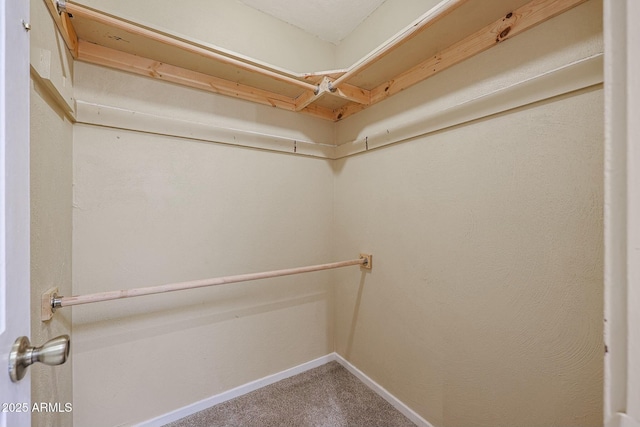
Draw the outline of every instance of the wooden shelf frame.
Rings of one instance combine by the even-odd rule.
[[[297,74],[206,44],[162,32],[71,2],[59,4],[57,0],[44,0],[72,56],[77,60],[112,68],[294,112],[298,112],[333,121],[342,120],[416,84],[446,69],[507,40],[586,1],[582,0],[504,0],[488,2],[481,0],[444,0],[389,40],[346,70]],[[467,27],[446,33],[442,30],[458,22],[465,22]],[[445,46],[437,44],[442,40]]]

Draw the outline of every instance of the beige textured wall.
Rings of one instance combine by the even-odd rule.
[[[332,168],[329,161],[81,124],[74,126],[74,181],[73,292],[79,294],[322,263],[331,259]],[[333,350],[330,298],[330,273],[324,272],[76,307],[74,309],[74,423],[78,426],[109,426],[144,421],[246,383],[320,357]],[[76,83],[81,99],[90,99],[103,87],[111,94],[102,101],[146,111],[163,108],[165,114],[198,116],[209,110],[209,119],[242,128],[275,132],[279,122],[290,124],[282,133],[292,133],[306,122],[291,122],[292,113],[278,112],[268,124],[261,125],[260,115],[273,115],[275,110],[226,98],[216,97],[133,76],[78,64]]]
[[[93,292],[344,259],[364,250],[374,253],[374,271],[363,276],[357,269],[323,273],[74,308],[74,420],[76,425],[116,425],[144,420],[336,350],[436,426],[600,425],[602,416],[602,91],[594,87],[335,162],[82,124],[74,126],[73,294]],[[334,126],[326,122],[83,64],[76,68],[77,95],[80,101],[292,138],[324,141],[333,136],[341,143],[413,121],[432,110],[446,108],[601,52],[600,2],[592,1]]]
[[[335,162],[334,230],[336,258],[358,249],[374,253],[374,269],[370,274],[348,271],[335,272],[335,350],[436,426],[504,426],[525,425],[602,426],[602,265],[603,93],[599,85]],[[436,77],[339,125],[338,136],[345,141],[400,124],[439,108],[443,109],[546,71],[601,52],[600,3],[592,1]]]
[[[351,33],[336,46],[335,62],[335,68],[348,68],[359,60],[403,29],[440,2],[439,0],[387,0],[372,13]]]
[[[32,74],[30,115],[31,131],[31,284],[31,343],[39,345],[61,334],[70,334],[72,320],[71,311],[60,312],[51,320],[43,324],[40,320],[40,295],[50,287],[58,286],[62,294],[70,295],[71,291],[72,191],[72,124],[43,83]],[[51,80],[60,85],[63,76],[67,76],[67,84],[71,81],[70,59],[60,38],[56,36],[56,31],[43,1],[33,0],[31,4],[31,53],[51,52]],[[73,402],[72,387],[72,358],[65,365],[54,367],[37,364],[30,367],[32,387],[32,402],[59,403],[63,406]],[[45,413],[33,412],[31,425],[40,427],[72,425],[72,413]]]
[[[436,426],[494,426],[533,425],[598,426],[602,418],[602,91],[596,90],[581,93],[363,155],[336,162],[335,241],[338,258],[363,247],[375,254],[374,270],[362,280],[359,272],[343,271],[336,273],[336,350]]]

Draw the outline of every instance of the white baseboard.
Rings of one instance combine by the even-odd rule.
[[[605,427],[640,427],[640,423],[626,414],[624,413],[616,413],[605,423]]]
[[[227,391],[202,400],[154,418],[134,425],[138,427],[160,427],[216,405],[246,394],[266,386],[334,361],[338,362],[361,381],[388,402],[419,427],[433,427],[433,426],[386,390],[341,356],[336,353],[332,353],[286,370],[243,385]]]
[[[339,363],[366,385],[389,403],[395,408],[418,426],[421,427],[433,427],[431,424],[406,405],[380,385],[374,381],[337,353],[333,353],[335,360]]]
[[[137,427],[159,427],[188,416],[216,405],[246,394],[266,386],[325,364],[335,360],[335,354],[332,353],[283,371],[251,382],[194,403],[154,418],[135,425]]]

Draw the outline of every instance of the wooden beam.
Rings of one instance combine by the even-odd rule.
[[[57,8],[55,0],[43,0],[47,7],[64,41],[72,56],[76,59],[78,50],[78,38],[74,28],[67,13],[59,14]]]
[[[525,31],[586,1],[587,0],[533,0],[501,18],[443,50],[434,56],[420,63],[390,80],[378,86],[371,90],[371,104],[377,103],[456,64],[461,62]],[[364,109],[366,105],[351,103],[335,111],[335,120],[343,119]]]
[[[335,80],[342,76],[347,70],[343,69],[333,70],[322,71],[316,72],[304,73],[300,75],[305,81],[310,82],[315,84],[319,84],[321,80],[325,77]]]
[[[336,88],[331,81],[329,84],[329,89],[328,93],[334,96],[354,102],[365,105],[369,105],[371,101],[371,96],[370,91],[362,88],[344,83],[340,87]]]
[[[352,85],[344,84],[339,88],[332,88],[332,82],[333,80],[325,76],[322,81],[318,84],[316,91],[313,92],[309,91],[302,94],[295,100],[296,106],[296,111],[300,111],[326,95],[328,95],[354,102],[367,105],[370,103],[370,91]]]
[[[218,53],[210,49],[173,37],[158,32],[93,10],[79,5],[67,2],[66,8],[68,12],[75,16],[82,17],[97,22],[137,35],[142,36],[167,45],[177,47],[186,51],[194,53],[204,57],[237,67],[246,71],[258,74],[308,90],[315,90],[315,85],[297,79],[235,58]]]
[[[335,121],[334,114],[333,110],[323,106],[311,104],[299,112],[306,114],[316,117],[321,118],[326,120]]]
[[[363,89],[346,83],[349,78],[354,76],[453,11],[469,0],[444,0],[385,45],[370,54],[347,71],[335,70],[331,74],[315,73],[299,76],[284,72],[279,72],[233,55],[219,52],[212,48],[156,31],[94,10],[83,6],[67,2],[67,12],[160,43],[187,51],[208,59],[230,65],[257,75],[264,76],[306,90],[295,98],[160,62],[82,41],[79,41],[67,13],[58,14],[55,0],[44,0],[72,55],[77,59],[208,91],[238,98],[291,111],[299,111],[325,119],[340,120],[358,112],[431,76],[531,28],[536,25],[582,3],[587,0],[534,0],[498,19],[491,24],[453,44],[408,70],[370,90]],[[334,111],[314,103],[322,97],[329,95],[351,101]]]
[[[289,97],[244,85],[190,70],[156,61],[80,40],[78,51],[78,60],[133,73],[206,91],[238,98],[249,101],[290,111],[296,111],[295,99]],[[333,120],[333,112],[326,108],[317,107],[303,110],[305,113],[328,120]]]
[[[326,91],[321,91],[306,91],[295,99],[295,111],[300,111],[307,107],[325,95]]]

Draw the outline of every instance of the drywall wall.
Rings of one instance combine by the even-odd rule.
[[[74,126],[73,294],[79,294],[316,264],[331,260],[332,169],[330,161],[81,123]],[[110,426],[144,421],[328,353],[333,350],[329,271],[303,275],[74,307],[74,425]],[[170,117],[188,117],[240,129],[289,136],[310,133],[321,139],[327,123],[319,120],[291,120],[298,115],[228,98],[220,97],[85,64],[76,64],[76,93],[81,103],[99,101],[136,112],[157,112]]]
[[[213,96],[209,93],[142,78],[79,62],[76,66],[85,83],[76,89],[77,121],[81,123],[189,138],[196,140],[246,146],[323,157],[333,157],[333,124],[328,121],[222,96]]]
[[[366,55],[381,45],[397,33],[409,25],[440,2],[439,0],[387,0],[372,13],[353,31],[337,45],[335,57],[335,68],[338,69],[350,67]]]
[[[62,293],[71,294],[72,190],[72,122],[66,114],[65,96],[70,93],[72,76],[72,62],[43,2],[38,0],[32,0],[30,4],[31,42],[31,63],[38,71],[32,70],[30,105],[31,158],[30,162],[31,176],[31,342],[37,346],[61,334],[70,334],[72,317],[70,312],[59,313],[54,319],[44,323],[40,321],[41,294],[56,285]],[[46,403],[59,404],[64,409],[60,412],[32,412],[32,425],[41,427],[68,425],[72,424],[72,413],[65,411],[65,404],[73,403],[72,384],[72,358],[63,365],[54,367],[38,364],[30,367],[32,387],[32,404]]]
[[[177,132],[131,129],[136,116],[162,123],[162,117],[288,139],[348,143],[416,120],[434,109],[447,108],[602,53],[599,3],[594,0],[336,125],[311,118],[84,64],[76,66],[76,96],[84,109],[74,130],[74,293],[96,292],[350,258],[361,251],[374,252],[374,272],[362,274],[358,269],[159,296],[74,308],[74,420],[77,425],[115,425],[145,420],[335,350],[435,425],[600,425],[602,417],[602,223],[602,93],[597,85],[336,162],[208,143],[216,138],[176,137]],[[109,121],[98,118],[109,111]]]
[[[72,138],[72,125],[70,117],[65,113],[68,109],[64,98],[71,92],[72,62],[43,1],[32,0],[31,5],[31,62],[33,68],[31,74],[31,166],[31,342],[38,346],[59,335],[71,333],[71,312],[63,313],[47,322],[40,322],[40,299],[43,292],[56,285],[62,293],[71,293],[71,242],[72,158],[71,154]],[[63,411],[32,412],[32,425],[37,426],[50,426],[71,425],[72,416],[65,404],[73,404],[72,362],[68,361],[65,365],[55,367],[37,364],[31,367],[31,401],[35,404],[59,404]]]
[[[320,39],[292,25],[286,23],[234,0],[183,0],[178,3],[168,0],[82,0],[78,3],[167,32],[188,37],[202,42],[211,44],[290,71],[300,73],[332,69],[335,62],[335,45]]]
[[[368,136],[385,134],[407,125],[419,127],[419,122],[439,112],[446,112],[474,101],[488,98],[496,92],[513,88],[519,84],[529,82],[538,77],[563,68],[567,68],[586,59],[601,56],[603,52],[601,0],[589,1],[488,50],[428,79],[361,112],[336,123],[336,145],[344,145],[357,141],[363,141]],[[583,78],[578,72],[575,78]],[[527,97],[519,94],[523,100]],[[551,84],[557,84],[552,79]]]
[[[375,254],[373,272],[335,271],[335,350],[435,426],[493,426],[533,425],[602,426],[602,305],[603,97],[601,84],[424,135],[394,145],[338,160],[334,166],[334,253],[338,258],[358,248]],[[575,9],[392,98],[338,124],[338,139],[347,141],[403,125],[436,108],[445,109],[556,68],[602,52],[600,2],[590,1]]]
[[[337,258],[362,246],[375,255],[373,272],[362,275],[358,272],[336,272],[336,350],[430,422],[437,426],[601,425],[602,345],[601,102],[600,89],[534,106],[424,138],[336,162],[335,245]]]

